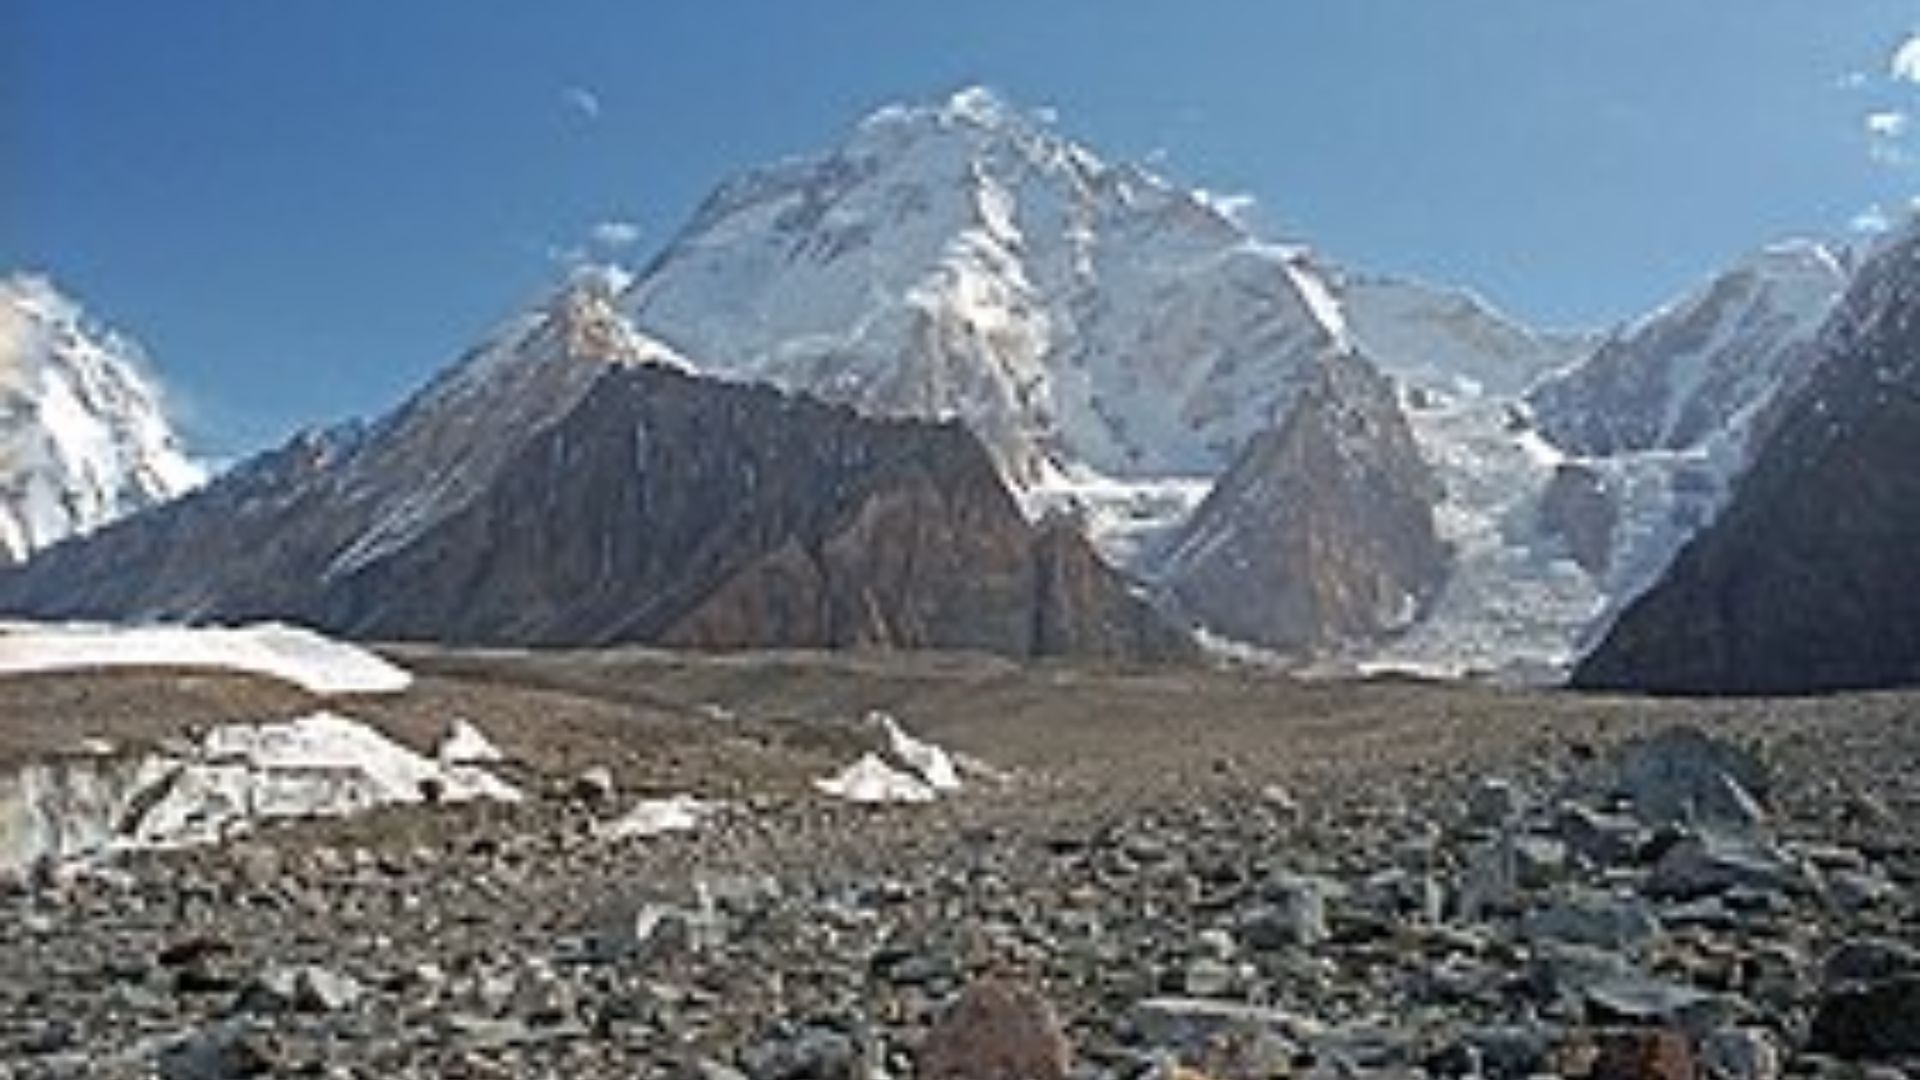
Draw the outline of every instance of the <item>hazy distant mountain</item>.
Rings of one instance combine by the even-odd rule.
[[[496,643],[591,644],[632,641],[724,647],[854,645],[974,648],[1013,654],[1168,655],[1187,648],[1073,533],[1027,523],[976,440],[959,426],[880,421],[769,389],[688,376],[676,356],[627,328],[597,283],[585,280],[507,329],[373,427],[310,435],[240,467],[193,496],[49,551],[0,585],[8,608],[48,616],[288,617],[357,636]]]
[[[1720,519],[1690,543],[1658,585],[1628,608],[1574,675],[1577,685],[1676,692],[1791,692],[1920,682],[1920,512],[1920,401],[1920,232],[1910,230],[1889,242],[1862,268],[1815,344],[1818,367],[1778,420]]]
[[[88,322],[79,306],[42,277],[16,275],[0,279],[0,564],[17,560],[66,536],[91,530],[121,515],[165,500],[199,483],[203,472],[182,453],[134,343]]]

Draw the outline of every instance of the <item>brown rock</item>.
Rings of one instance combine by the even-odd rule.
[[[1174,540],[1160,573],[1168,604],[1224,636],[1298,653],[1390,637],[1412,621],[1445,580],[1451,553],[1437,534],[1433,509],[1443,492],[1416,444],[1391,382],[1358,357],[1335,355],[1314,370],[1276,426],[1250,438]]]
[[[1688,1039],[1678,1032],[1660,1029],[1642,1029],[1603,1033],[1597,1040],[1597,1054],[1592,1063],[1589,1080],[1696,1080],[1698,1071]]]
[[[1000,980],[986,980],[969,986],[930,1031],[920,1052],[920,1075],[926,1080],[1065,1080],[1071,1069],[1071,1050],[1052,1005],[1032,986]]]
[[[64,615],[181,614],[207,619],[285,618],[355,637],[485,644],[597,645],[636,642],[714,649],[871,647],[977,650],[1019,657],[1066,654],[1130,659],[1183,657],[1194,646],[1147,605],[1076,530],[1029,523],[979,440],[960,424],[878,419],[771,388],[700,379],[613,349],[616,317],[571,292],[503,362],[439,381],[346,449],[294,447],[256,460],[181,502],[71,544],[28,577],[7,577],[0,590],[18,610]],[[181,549],[208,554],[176,566]]]

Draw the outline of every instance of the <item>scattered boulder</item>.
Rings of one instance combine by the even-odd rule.
[[[1732,1027],[1713,1032],[1701,1042],[1699,1050],[1700,1066],[1707,1080],[1779,1080],[1783,1070],[1777,1037],[1765,1029],[1749,1027]]]
[[[1332,883],[1310,876],[1282,874],[1268,880],[1263,891],[1265,902],[1252,908],[1243,916],[1240,929],[1242,936],[1251,947],[1262,950],[1271,950],[1289,947],[1309,947],[1327,940],[1329,933],[1326,908],[1326,899]]]
[[[1689,985],[1638,974],[1604,979],[1587,988],[1584,995],[1590,1016],[1596,1023],[1654,1024],[1694,1024],[1717,1008],[1719,1004],[1714,996]]]
[[[247,1023],[228,1021],[188,1035],[168,1045],[159,1052],[155,1065],[161,1080],[230,1080],[267,1075],[275,1069],[277,1063],[261,1034]]]
[[[570,792],[572,798],[599,807],[612,803],[617,793],[615,781],[611,770],[603,765],[588,767],[573,779]]]
[[[1469,824],[1479,828],[1491,829],[1503,827],[1517,819],[1525,806],[1518,789],[1511,781],[1498,777],[1485,777],[1478,782],[1468,797],[1467,814]]]
[[[240,993],[238,1007],[244,1011],[261,1012],[297,1011],[317,1013],[338,1012],[353,1008],[364,994],[361,985],[350,976],[315,965],[302,965],[295,967],[270,966],[250,981]]]
[[[1751,829],[1764,819],[1762,803],[1772,789],[1770,771],[1755,754],[1692,727],[1674,727],[1626,745],[1618,756],[1616,786],[1643,820],[1657,824],[1687,824],[1734,829]]]
[[[769,1039],[749,1048],[742,1054],[741,1063],[751,1080],[862,1080],[860,1049],[854,1040],[844,1032],[825,1026],[809,1025],[789,1037]]]
[[[1696,1080],[1698,1068],[1688,1041],[1684,1035],[1670,1029],[1633,1029],[1603,1033],[1597,1040],[1589,1080]]]
[[[1740,888],[1766,892],[1809,891],[1817,884],[1811,867],[1794,860],[1774,846],[1758,840],[1709,832],[1683,835],[1666,850],[1652,868],[1644,888],[1654,898],[1688,900]]]
[[[1920,974],[1920,948],[1899,940],[1874,937],[1850,940],[1842,944],[1827,956],[1822,967],[1822,975],[1827,984],[1877,980],[1912,974]]]
[[[1206,1061],[1215,1069],[1231,1069],[1235,1075],[1285,1075],[1284,1065],[1299,1056],[1306,1041],[1323,1038],[1327,1029],[1314,1021],[1282,1010],[1226,1001],[1164,997],[1139,1001],[1128,1016],[1134,1032],[1147,1046],[1161,1052],[1177,1054],[1189,1060]]]
[[[919,1075],[927,1080],[1065,1080],[1073,1069],[1071,1048],[1051,1003],[1032,986],[994,978],[969,985],[929,1031],[919,1054]]]
[[[1886,1059],[1920,1055],[1920,974],[1911,973],[1873,981],[1845,984],[1824,994],[1813,1017],[1809,1037],[1810,1050],[1850,1059]]]
[[[1522,935],[1533,941],[1556,941],[1619,951],[1635,950],[1650,944],[1660,933],[1660,924],[1648,903],[1637,898],[1621,898],[1587,889],[1577,889],[1556,898],[1543,907],[1532,909],[1521,918]]]
[[[1650,832],[1639,820],[1628,815],[1603,812],[1575,802],[1567,802],[1560,807],[1554,822],[1555,832],[1577,856],[1599,866],[1627,865],[1637,860],[1649,840]]]

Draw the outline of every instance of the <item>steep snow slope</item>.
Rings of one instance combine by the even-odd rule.
[[[1570,452],[1597,457],[1654,449],[1689,450],[1737,437],[1726,448],[1743,466],[1749,429],[1769,402],[1802,382],[1816,359],[1812,340],[1841,295],[1850,274],[1846,260],[1832,248],[1812,242],[1776,244],[1752,255],[1684,297],[1614,334],[1586,361],[1536,387],[1529,396],[1545,435]]]
[[[1464,395],[1511,396],[1522,393],[1546,372],[1572,364],[1588,355],[1597,342],[1594,335],[1536,330],[1518,323],[1472,293],[1389,276],[1351,273],[1332,267],[1326,271],[1349,327],[1361,350],[1378,365],[1410,385]]]
[[[167,499],[201,482],[202,471],[184,456],[164,416],[158,394],[142,373],[144,364],[132,342],[88,323],[79,306],[42,277],[16,275],[0,279],[0,564],[18,560],[65,536],[90,530],[118,516]]]
[[[1769,403],[1804,374],[1804,344],[1845,276],[1845,263],[1815,245],[1780,245],[1611,337],[1531,330],[1466,291],[1342,269],[1303,248],[1262,242],[1209,196],[1101,157],[982,90],[967,90],[938,105],[882,109],[833,151],[753,172],[719,189],[622,298],[636,322],[715,372],[811,392],[879,414],[962,418],[985,440],[1031,515],[1069,509],[1109,559],[1154,579],[1180,529],[1243,447],[1286,417],[1297,392],[1338,355],[1393,376],[1420,455],[1440,481],[1435,527],[1451,554],[1443,581],[1399,639],[1327,645],[1349,661],[1550,673],[1564,667],[1604,619],[1660,572],[1680,542],[1713,516]],[[1273,569],[1289,578],[1318,571],[1290,564]],[[1650,437],[1616,438],[1612,434],[1651,425]]]
[[[1133,167],[1111,164],[978,89],[931,107],[891,107],[870,117],[835,152],[766,168],[723,186],[629,291],[625,302],[638,324],[716,372],[804,390],[878,414],[961,418],[982,435],[1014,486],[1029,493],[1066,479],[1211,475],[1221,469],[1244,438],[1270,424],[1301,366],[1348,342],[1331,291],[1300,251],[1261,244],[1205,198]]]
[[[274,623],[239,627],[200,627],[152,625],[118,627],[94,624],[52,624],[0,621],[0,674],[138,667],[159,668],[205,668],[250,673],[287,682],[314,694],[393,693],[411,686],[411,674],[376,654],[301,628]]]

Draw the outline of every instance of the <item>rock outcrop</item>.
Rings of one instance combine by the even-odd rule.
[[[305,439],[245,466],[197,496],[52,552],[0,585],[0,601],[10,610],[52,616],[283,617],[363,638],[564,645],[646,642],[714,648],[867,646],[967,648],[1019,656],[1059,653],[1129,656],[1181,654],[1186,647],[1075,534],[1028,523],[976,438],[956,424],[878,420],[780,391],[692,377],[643,349],[615,348],[593,305],[570,293],[494,357],[471,362],[365,433]]]
[[[1802,692],[1908,684],[1920,678],[1920,559],[1920,478],[1911,465],[1920,458],[1920,236],[1911,232],[1887,245],[1862,271],[1821,338],[1822,364],[1783,417],[1720,519],[1688,545],[1660,583],[1624,611],[1607,636],[1574,672],[1576,686],[1690,693]]]
[[[1433,509],[1440,490],[1414,442],[1391,383],[1360,358],[1333,353],[1306,375],[1279,425],[1254,437],[1183,528],[1160,570],[1161,585],[1175,607],[1230,637],[1280,649],[1306,651],[1378,639],[1410,624],[1444,578],[1449,554],[1436,533]]]

